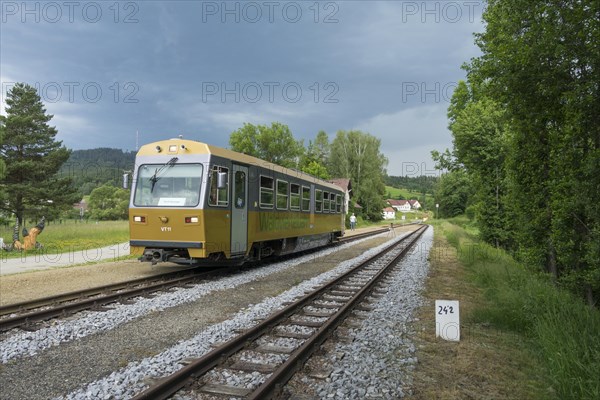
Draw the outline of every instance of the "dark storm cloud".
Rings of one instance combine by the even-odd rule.
[[[134,149],[137,130],[142,143],[180,134],[226,147],[229,133],[246,122],[267,124],[274,120],[288,124],[297,137],[309,141],[323,128],[332,139],[338,129],[362,129],[382,139],[382,150],[390,157],[389,173],[402,175],[408,162],[429,163],[429,149],[449,147],[451,140],[446,128],[445,111],[455,83],[465,75],[459,66],[477,53],[471,33],[481,30],[480,15],[483,7],[480,2],[394,2],[390,1],[302,2],[197,2],[183,1],[119,2],[1,2],[0,60],[3,98],[13,82],[25,81],[37,85],[65,145],[75,149],[101,146]]]

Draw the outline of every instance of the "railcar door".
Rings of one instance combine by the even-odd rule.
[[[232,257],[245,255],[247,248],[248,214],[248,167],[235,164],[233,166],[233,190],[232,197],[233,201],[231,217],[231,255]]]

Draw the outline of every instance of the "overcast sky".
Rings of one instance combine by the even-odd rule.
[[[481,14],[485,3],[477,1],[165,1],[72,1],[40,2],[1,1],[0,42],[0,75],[3,107],[6,93],[16,81],[36,85],[59,133],[58,139],[71,149],[107,147],[135,150],[138,145],[179,135],[227,148],[229,135],[244,123],[267,124],[276,121],[289,125],[296,139],[313,140],[319,130],[325,130],[332,141],[338,130],[360,129],[381,139],[381,150],[389,158],[388,173],[394,175],[434,174],[430,150],[451,147],[451,136],[447,129],[446,110],[456,82],[466,76],[460,65],[479,54],[472,33],[482,31]]]

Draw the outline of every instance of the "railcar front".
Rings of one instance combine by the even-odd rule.
[[[141,255],[140,259],[154,263],[168,261],[184,264],[194,264],[206,259],[210,256],[206,236],[206,223],[212,216],[203,208],[203,200],[206,195],[206,183],[208,179],[211,153],[207,145],[198,142],[180,139],[173,139],[141,146],[136,158],[129,212],[130,236],[131,253]]]

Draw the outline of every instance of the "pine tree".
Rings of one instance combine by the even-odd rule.
[[[4,120],[4,116],[0,115],[0,146],[2,146],[3,142],[3,132]],[[5,175],[6,166],[3,160],[0,157],[0,179],[2,179]],[[4,196],[4,190],[3,185],[0,185],[0,201]]]
[[[60,178],[56,175],[61,166],[69,157],[70,151],[55,139],[57,128],[47,125],[54,115],[48,115],[35,88],[27,84],[17,83],[8,93],[6,99],[6,113],[0,124],[0,135],[3,139],[0,148],[0,158],[5,164],[5,174],[0,181],[6,194],[6,200],[1,207],[4,211],[16,214],[21,226],[26,211],[31,218],[43,215],[55,215],[59,210],[69,208],[78,198],[69,178]]]

